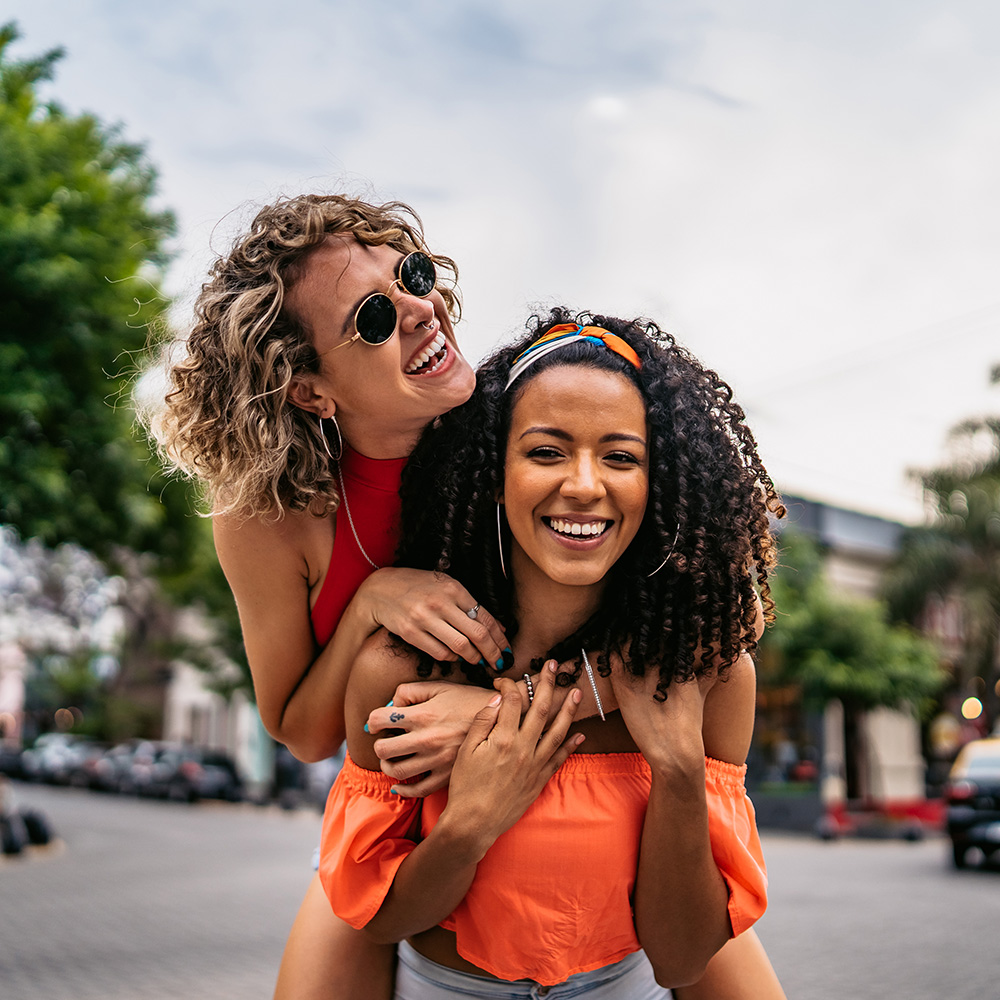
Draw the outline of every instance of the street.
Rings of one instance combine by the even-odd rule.
[[[310,858],[319,835],[317,813],[209,803],[191,807],[31,785],[15,786],[20,803],[46,811],[62,843],[0,862],[0,996],[5,1000],[196,1000],[269,998],[285,937],[311,873]],[[757,927],[791,1000],[902,998],[909,1000],[977,1000],[997,996],[1000,973],[996,945],[1000,923],[1000,870],[953,872],[946,863],[947,845],[941,838],[919,842],[846,840],[830,844],[803,837],[763,835],[770,876],[770,910]]]

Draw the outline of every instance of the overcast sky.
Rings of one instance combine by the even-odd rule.
[[[781,0],[453,0],[299,0],[147,4],[117,0],[8,0],[0,17],[17,19],[23,35],[11,54],[24,58],[62,44],[68,51],[45,95],[123,126],[127,138],[143,142],[160,173],[160,200],[178,215],[177,257],[168,279],[180,325],[212,256],[262,203],[289,192],[339,190],[410,201],[423,216],[430,245],[459,262],[466,312],[459,334],[474,361],[520,328],[532,308],[554,303],[657,320],[734,385],[779,488],[908,521],[920,518],[918,495],[905,470],[943,459],[948,428],[959,419],[1000,409],[1000,388],[989,389],[988,370],[1000,357],[1000,9],[992,0],[842,0],[837,4]]]

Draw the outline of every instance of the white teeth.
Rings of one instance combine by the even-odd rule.
[[[552,529],[559,533],[574,536],[594,536],[602,534],[611,522],[605,520],[583,523],[553,518],[549,522]]]
[[[429,360],[433,356],[439,352],[446,345],[446,339],[443,332],[439,331],[435,339],[416,356],[405,370],[408,373],[414,372]]]

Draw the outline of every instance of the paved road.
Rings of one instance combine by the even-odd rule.
[[[58,829],[66,846],[0,862],[0,999],[5,1000],[251,1000],[269,997],[285,936],[309,877],[308,861],[318,835],[318,816],[245,806],[160,804],[22,784],[17,790],[23,803],[43,807]],[[763,838],[771,875],[771,907],[758,928],[792,1000],[897,1000],[979,1000],[999,996],[1000,871],[953,872],[947,867],[945,842],[844,841],[828,845],[809,839],[773,835]]]

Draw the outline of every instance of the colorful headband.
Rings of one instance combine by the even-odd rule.
[[[582,327],[574,322],[552,326],[548,332],[530,345],[514,359],[505,390],[532,364],[542,357],[569,344],[585,341],[602,344],[610,350],[624,358],[638,370],[641,366],[639,356],[624,339],[602,328],[594,326]]]

